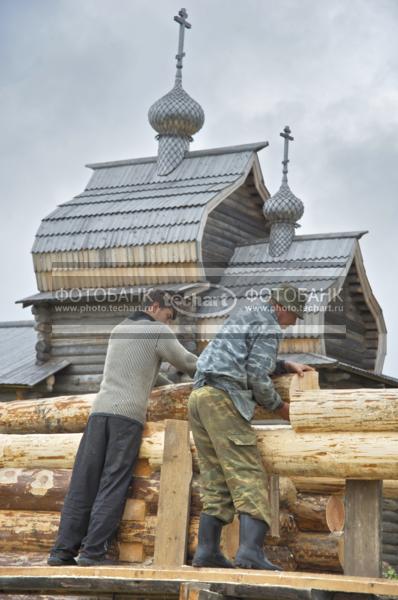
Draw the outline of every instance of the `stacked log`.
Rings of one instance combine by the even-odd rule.
[[[395,567],[398,566],[398,489],[397,472],[392,463],[396,462],[397,450],[394,439],[398,424],[398,389],[347,389],[343,390],[295,390],[292,399],[290,412],[292,425],[296,434],[305,436],[312,432],[321,437],[327,435],[333,439],[337,432],[342,436],[339,445],[339,451],[345,451],[351,446],[353,453],[352,459],[356,470],[359,463],[365,457],[356,455],[357,442],[361,440],[366,441],[366,448],[372,450],[368,455],[369,462],[368,479],[377,478],[375,470],[379,472],[379,478],[383,480],[383,560]],[[303,471],[293,478],[300,494],[317,493],[344,494],[345,479],[322,478],[322,468],[312,474],[321,478],[308,478]],[[391,469],[385,464],[386,469],[379,470],[378,462],[380,451],[385,453],[388,447],[388,459]],[[343,466],[343,470],[335,469],[336,476],[357,478],[354,472],[349,472]],[[348,442],[347,436],[351,437],[352,441]]]
[[[280,473],[280,538],[267,537],[266,550],[269,557],[286,569],[341,572],[338,540],[330,534],[327,524],[326,509],[331,494],[342,493],[345,477],[380,478],[385,479],[385,491],[398,498],[398,463],[391,458],[398,450],[398,436],[391,430],[384,431],[382,436],[372,433],[369,415],[367,429],[359,431],[359,421],[350,429],[337,430],[341,420],[334,418],[324,419],[324,413],[331,415],[326,398],[316,416],[319,430],[313,431],[312,412],[304,413],[297,404],[316,404],[316,394],[325,391],[312,389],[305,391],[304,387],[317,388],[316,374],[309,372],[305,378],[290,376],[275,378],[275,384],[282,397],[291,404],[292,425],[255,425],[259,448],[268,471]],[[10,402],[0,407],[0,552],[15,554],[20,562],[27,554],[34,556],[47,553],[56,536],[63,499],[68,488],[76,451],[91,408],[94,395]],[[153,556],[164,442],[164,418],[187,419],[186,404],[192,385],[184,383],[155,389],[149,403],[148,416],[150,420],[145,427],[139,456],[117,540],[119,561],[144,562]],[[194,473],[192,484],[189,553],[191,557],[197,539],[198,519],[201,508],[196,450],[191,439]],[[386,515],[390,520],[385,522],[388,545],[386,557],[393,553],[395,528],[392,515]],[[356,400],[345,395],[342,401],[347,421],[350,402]],[[380,418],[380,408],[372,405],[373,423]],[[262,420],[274,416],[260,410],[255,417]],[[389,456],[385,454],[386,440],[389,445]],[[334,479],[324,477],[332,473],[336,474]],[[394,412],[390,410],[389,417],[394,419]],[[296,423],[300,431],[294,429]]]
[[[0,549],[7,561],[14,557],[14,563],[22,564],[31,560],[36,563],[44,560],[55,539],[64,498],[69,486],[75,456],[95,395],[86,395],[11,402],[0,406]],[[192,388],[191,384],[184,383],[155,389],[151,395],[147,416],[157,422],[149,422],[145,427],[142,444],[117,540],[119,559],[131,562],[141,562],[153,556],[164,434],[164,418],[187,419],[187,400]],[[296,564],[287,544],[297,533],[294,518],[288,509],[296,502],[296,489],[289,479],[281,477],[281,539],[267,538],[267,552],[285,568],[294,569]],[[193,551],[197,538],[198,520],[201,506],[195,449],[192,447],[195,471],[192,487],[189,556]],[[275,379],[278,392],[288,402],[293,389],[300,389],[300,383],[292,376]],[[275,415],[259,409],[257,418],[275,418]]]
[[[81,433],[84,429],[96,394],[81,395],[7,402],[2,404],[0,408],[0,433],[4,434],[53,433]],[[149,399],[147,414],[147,422],[157,422],[167,419],[174,419],[187,420],[187,402],[192,389],[192,383],[182,383],[158,387],[153,390]],[[293,375],[289,375],[273,378],[274,385],[283,400],[289,402],[292,395],[302,387],[317,386],[317,372],[306,373],[304,380]],[[279,418],[277,414],[258,407],[255,414],[255,419],[259,420]]]
[[[397,570],[398,564],[398,499],[384,498],[383,505],[382,530],[383,530],[383,560],[388,563]]]

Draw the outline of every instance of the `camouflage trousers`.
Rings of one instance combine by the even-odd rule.
[[[257,448],[256,436],[249,422],[240,415],[229,396],[222,390],[209,386],[193,389],[188,402],[188,411],[191,428],[198,454],[200,473],[201,495],[204,512],[218,518],[226,523],[231,523],[236,512],[245,513],[270,524],[270,512],[268,494],[268,479]]]

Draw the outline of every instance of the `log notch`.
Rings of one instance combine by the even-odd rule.
[[[345,511],[344,498],[337,496],[331,496],[328,500],[326,506],[326,520],[329,531],[333,533],[343,532],[344,528],[345,520]]]
[[[48,303],[41,305],[32,307],[32,313],[35,319],[35,329],[37,333],[37,342],[35,346],[36,352],[36,356],[38,363],[43,363],[50,359],[52,336],[52,323],[51,314]]]
[[[398,389],[365,389],[350,389],[298,390],[293,393],[290,408],[290,418],[292,426],[296,432],[308,432],[335,431],[339,432],[394,431],[398,430]]]

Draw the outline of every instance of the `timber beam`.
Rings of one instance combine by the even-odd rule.
[[[398,582],[393,580],[374,578],[337,575],[331,574],[219,569],[197,569],[190,567],[174,569],[133,568],[121,566],[81,567],[50,567],[46,566],[28,567],[0,567],[0,594],[21,594],[32,593],[66,595],[88,595],[125,594],[130,596],[151,597],[179,597],[181,584],[206,584],[199,589],[205,589],[225,597],[249,597],[270,600],[271,596],[278,600],[301,600],[328,597],[323,592],[365,595],[383,595],[398,596]]]

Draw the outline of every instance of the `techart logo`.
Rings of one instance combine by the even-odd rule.
[[[219,317],[226,315],[233,310],[237,302],[237,297],[231,290],[221,285],[215,284],[211,284],[204,290],[200,284],[194,285],[189,288],[189,294],[187,294],[188,289],[186,287],[182,293],[176,292],[171,299],[171,304],[176,311],[181,315],[192,318]]]

